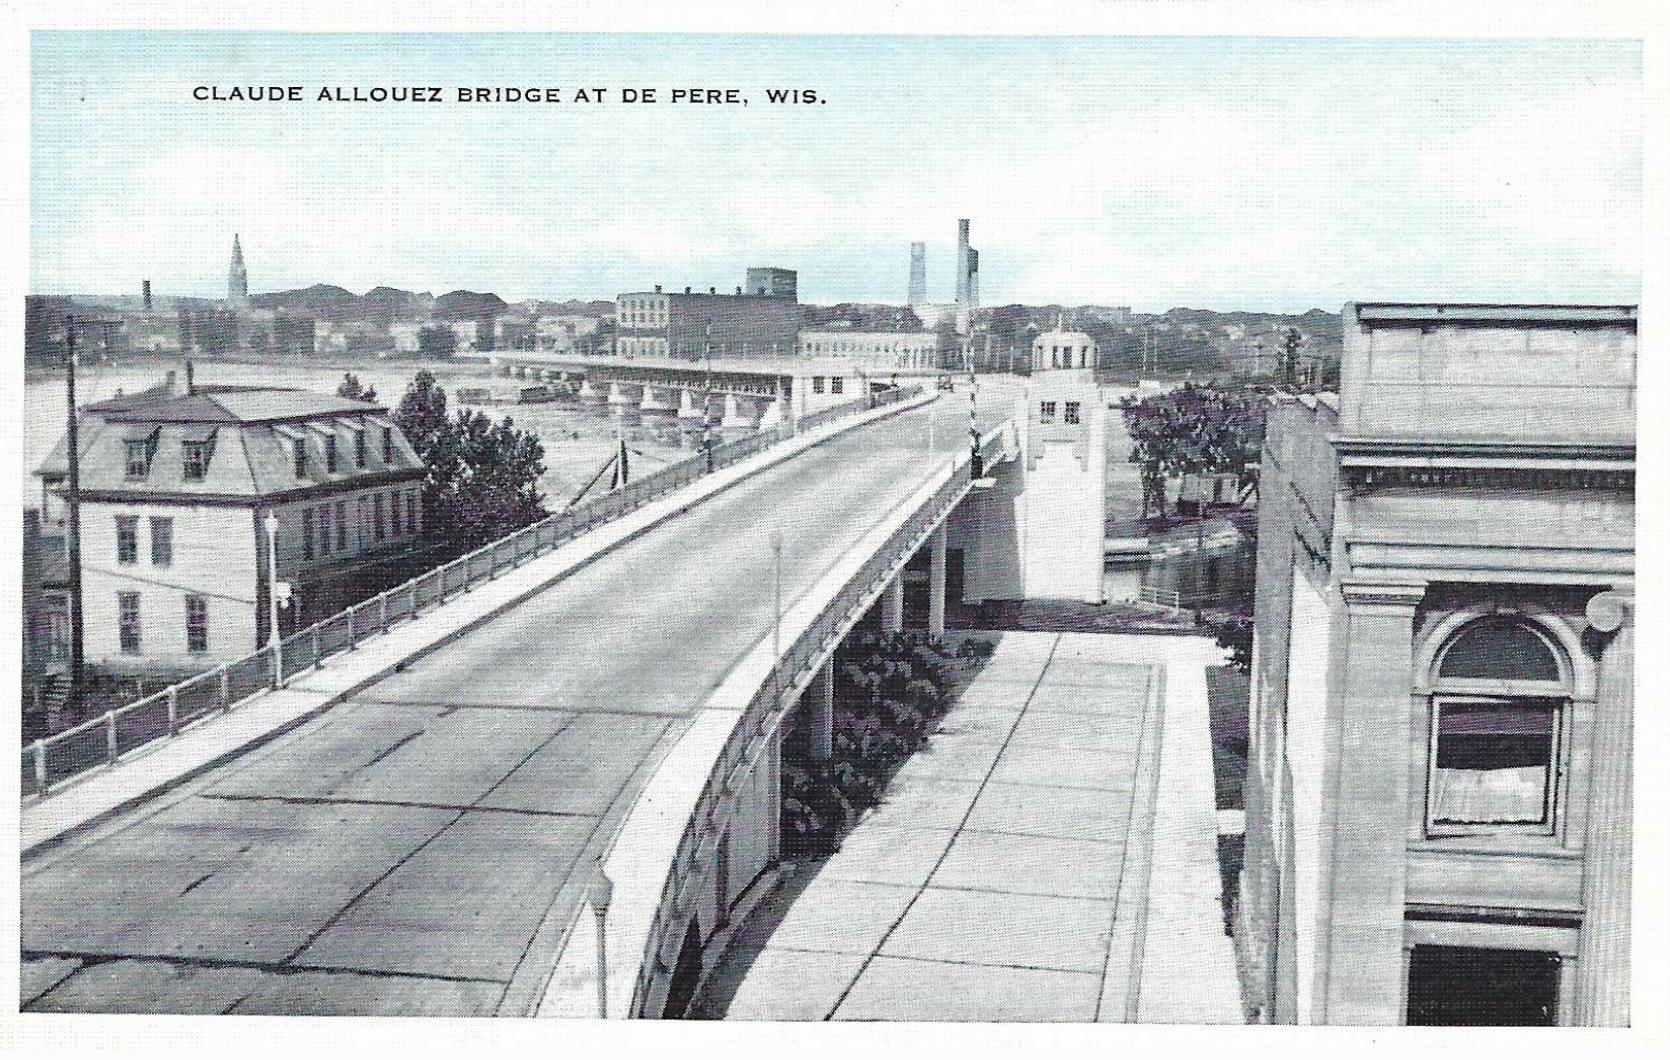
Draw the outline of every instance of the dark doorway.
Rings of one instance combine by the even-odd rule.
[[[696,919],[692,918],[688,925],[672,976],[662,1017],[666,1019],[682,1019],[695,993],[702,971],[702,949],[700,927]]]
[[[1439,946],[1416,946],[1410,956],[1407,1019],[1408,1025],[1465,1026],[1552,1026],[1556,1024],[1560,958],[1553,952]]]

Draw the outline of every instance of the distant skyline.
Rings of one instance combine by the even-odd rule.
[[[928,299],[951,301],[956,218],[971,217],[984,305],[1052,302],[1293,312],[1361,300],[1633,302],[1639,300],[1642,138],[1640,46],[1632,41],[1183,38],[732,37],[570,34],[348,35],[37,32],[32,38],[31,291],[135,295],[145,278],[159,297],[224,297],[233,232],[241,233],[252,293],[312,285],[493,291],[507,298],[604,298],[652,286],[734,289],[749,265],[796,268],[803,302],[903,301],[912,241],[926,242]],[[562,104],[314,103],[321,86],[558,86]],[[620,87],[740,88],[748,107],[619,104]],[[302,85],[305,103],[196,103],[194,85]],[[814,89],[827,104],[767,105],[767,88]],[[574,88],[609,87],[610,103],[572,103]]]

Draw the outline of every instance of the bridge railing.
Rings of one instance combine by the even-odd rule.
[[[715,857],[725,825],[724,807],[746,785],[749,772],[792,704],[786,697],[812,668],[828,656],[886,588],[903,559],[916,551],[971,487],[970,463],[961,460],[943,484],[902,523],[842,587],[814,621],[789,643],[745,708],[709,774],[697,804],[682,833],[649,932],[634,991],[633,1010],[636,1015],[649,999],[657,964],[677,957],[664,951],[681,943],[680,928]],[[1014,445],[1013,424],[1006,430],[992,431],[980,446],[988,466]]]
[[[711,447],[711,468],[706,454],[696,455],[634,480],[628,485],[552,515],[317,622],[277,642],[58,733],[34,741],[22,748],[21,794],[47,795],[58,782],[98,766],[114,765],[134,748],[178,734],[182,727],[212,714],[225,712],[260,693],[284,687],[332,657],[353,651],[359,644],[520,565],[721,468],[735,464],[788,437],[860,411],[905,400],[922,391],[917,387],[878,392],[800,419],[792,429],[784,425]]]

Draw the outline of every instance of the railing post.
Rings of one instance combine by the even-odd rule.
[[[379,628],[381,633],[386,633],[389,625],[388,616],[388,593],[385,591],[378,596],[379,619]]]
[[[219,677],[218,682],[220,707],[222,711],[228,711],[230,707],[229,682],[229,670],[225,663],[219,669]]]
[[[414,578],[409,584],[409,619],[415,619],[418,615],[419,602],[418,599],[418,582]]]
[[[311,639],[311,643],[314,669],[318,669],[322,666],[320,625],[316,623],[312,626]]]
[[[178,734],[178,719],[177,686],[170,686],[166,691],[167,700],[168,734],[173,737]]]
[[[44,739],[37,739],[34,744],[35,757],[34,766],[37,793],[44,796],[48,792],[49,786],[46,755],[46,745]]]
[[[118,753],[118,747],[116,717],[115,710],[106,712],[105,719],[107,754],[107,764],[113,766],[117,763]]]
[[[282,670],[282,638],[275,632],[270,642],[271,660],[271,689],[276,690],[282,686],[283,675]]]
[[[346,611],[347,635],[346,651],[354,651],[357,634],[355,616],[356,618],[356,610],[353,606]]]

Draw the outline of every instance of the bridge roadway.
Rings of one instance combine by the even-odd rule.
[[[21,886],[22,1006],[31,1011],[517,1015],[530,1013],[594,861],[660,756],[733,665],[770,630],[774,604],[771,529],[783,531],[783,603],[795,600],[967,438],[967,399],[960,393],[851,431],[755,475],[617,548],[531,599],[370,687],[306,725],[25,861]],[[1015,390],[986,387],[981,409],[982,431],[1010,415]],[[931,415],[938,454],[927,451]]]

